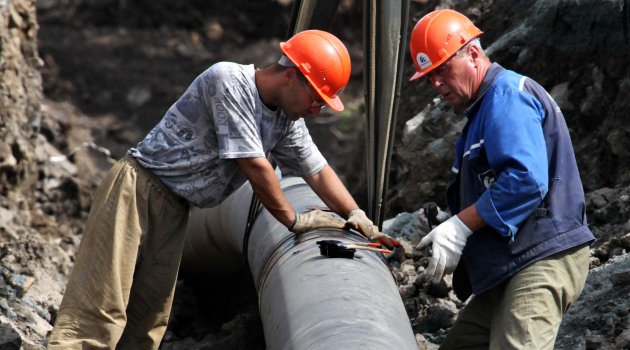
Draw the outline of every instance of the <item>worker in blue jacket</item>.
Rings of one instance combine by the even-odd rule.
[[[582,291],[589,268],[589,245],[595,239],[586,223],[584,194],[568,129],[560,109],[544,88],[530,78],[505,69],[485,56],[478,37],[483,33],[466,17],[454,10],[437,10],[426,15],[414,26],[410,41],[410,50],[417,71],[411,81],[427,75],[433,88],[455,109],[464,112],[467,122],[456,144],[456,158],[448,180],[447,201],[452,217],[438,226],[422,239],[416,250],[432,245],[432,256],[425,272],[437,284],[445,274],[453,273],[453,289],[459,298],[468,302],[441,345],[442,349],[475,348],[504,349],[552,349],[563,315]]]

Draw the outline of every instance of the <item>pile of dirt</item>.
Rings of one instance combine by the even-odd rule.
[[[0,190],[0,349],[43,349],[53,324],[91,202],[91,196],[105,171],[152,128],[197,74],[216,61],[228,60],[265,66],[277,59],[277,43],[285,38],[291,11],[291,1],[196,1],[32,0],[0,1],[0,93]],[[630,347],[628,314],[630,225],[630,175],[628,135],[630,128],[623,120],[630,103],[630,69],[626,65],[630,47],[626,31],[629,20],[625,1],[615,0],[593,7],[578,1],[500,1],[428,0],[411,2],[411,23],[435,7],[451,7],[468,14],[485,31],[482,42],[493,59],[507,67],[530,76],[546,87],[562,107],[571,130],[586,191],[588,220],[597,238],[591,250],[591,271],[584,293],[565,318],[556,349],[620,349]],[[407,252],[389,259],[420,348],[433,348],[440,343],[464,303],[453,297],[448,277],[440,286],[430,286],[420,277],[428,257],[411,249],[429,229],[420,207],[430,200],[444,206],[445,177],[451,165],[453,141],[462,126],[462,118],[437,99],[426,82],[420,82],[402,85],[388,198],[389,218],[383,229],[400,237]],[[245,275],[180,276],[171,321],[161,349],[265,349],[253,283]],[[362,1],[342,0],[332,31],[347,43],[354,64],[350,85],[344,93],[347,109],[341,114],[327,114],[307,122],[316,142],[361,204],[365,203],[365,180],[361,156],[364,138],[361,31]],[[404,76],[410,76],[414,67],[408,62]]]

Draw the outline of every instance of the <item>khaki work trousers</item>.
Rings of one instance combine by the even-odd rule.
[[[559,253],[530,265],[503,283],[471,299],[462,311],[439,349],[490,349],[494,350],[527,349],[538,350],[553,349],[558,330],[564,314],[581,293],[587,277],[590,252],[587,244]]]
[[[133,157],[128,155],[115,164],[107,174],[96,192],[77,255],[48,345],[48,350],[59,349],[157,349],[166,329],[172,303],[183,246],[188,215],[188,204],[163,185],[152,173],[141,167]]]

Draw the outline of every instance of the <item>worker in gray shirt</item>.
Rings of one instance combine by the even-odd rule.
[[[277,63],[258,71],[254,66],[227,62],[216,63],[199,75],[148,135],[107,173],[97,191],[47,349],[157,349],[167,327],[185,235],[189,206],[210,207],[218,205],[248,180],[260,201],[275,218],[297,235],[319,227],[340,228],[350,226],[360,230],[370,239],[378,240],[389,247],[399,244],[396,240],[380,232],[357,204],[313,142],[303,119],[306,115],[317,115],[324,106],[340,112],[344,107],[338,95],[349,81],[351,65],[347,50],[341,41],[329,33],[308,29],[279,44],[283,54]],[[284,176],[300,176],[336,215],[319,210],[298,214],[283,194],[268,154],[273,156]]]

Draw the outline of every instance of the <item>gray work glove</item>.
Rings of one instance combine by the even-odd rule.
[[[473,232],[461,221],[456,214],[431,231],[428,235],[426,235],[416,247],[417,251],[432,243],[432,255],[427,270],[425,270],[425,275],[432,278],[434,284],[438,284],[444,275],[452,273],[457,266],[468,238]]]
[[[395,239],[386,234],[379,231],[377,226],[374,225],[372,221],[368,218],[363,210],[357,208],[350,211],[348,215],[348,219],[346,225],[347,228],[352,228],[361,232],[371,241],[377,240],[391,250],[401,244]]]
[[[291,231],[298,235],[317,228],[344,228],[345,221],[331,213],[322,211],[317,209],[318,210],[313,210],[303,214],[296,213],[296,218],[290,230]]]

